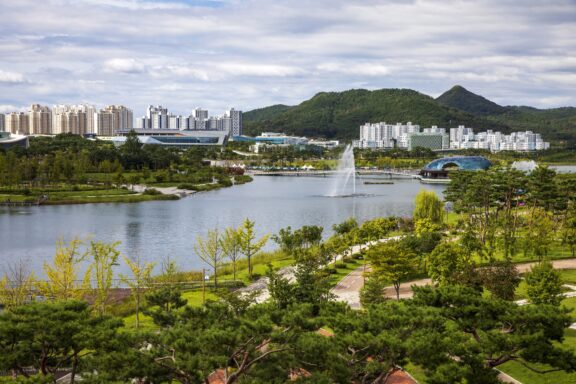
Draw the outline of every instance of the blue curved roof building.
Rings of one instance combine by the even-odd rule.
[[[447,181],[449,180],[449,171],[456,170],[464,170],[469,171],[484,170],[488,169],[492,165],[489,160],[481,156],[457,156],[453,157],[447,157],[434,160],[426,165],[420,172],[423,181],[436,181],[441,182],[442,180]]]

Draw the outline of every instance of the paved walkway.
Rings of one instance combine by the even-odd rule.
[[[364,271],[364,267],[360,267],[345,277],[332,289],[332,293],[336,296],[337,300],[347,302],[351,308],[359,309],[361,306],[359,298],[359,293],[364,285],[364,280],[363,275]],[[400,285],[400,298],[411,298],[413,294],[411,287],[428,285],[432,283],[431,279],[427,278],[407,282]],[[576,259],[557,260],[552,262],[555,269],[576,269]],[[535,262],[515,264],[520,273],[528,272],[533,265],[538,264]],[[396,299],[396,293],[393,286],[385,287],[385,297]],[[576,296],[576,292],[568,292],[566,297],[572,297]],[[371,271],[368,266],[365,271]]]
[[[270,295],[268,289],[269,278],[265,277],[262,277],[255,282],[237,291],[241,293],[245,293],[258,292],[255,298],[256,303],[262,303],[269,299]],[[400,239],[403,236],[396,236],[394,237],[386,238],[360,245],[356,245],[350,248],[346,254],[346,257],[357,253],[364,249],[368,248],[373,245],[383,242]],[[279,275],[286,278],[290,281],[294,281],[294,266],[288,266],[278,270]],[[351,292],[351,296],[358,296],[356,301],[359,309],[359,292],[364,283],[362,278],[362,283],[356,290],[356,286]],[[335,260],[340,261],[345,256],[341,254],[336,256]],[[361,268],[351,273],[359,272],[362,277]],[[339,297],[332,289],[332,293]],[[351,301],[355,300],[351,297]]]

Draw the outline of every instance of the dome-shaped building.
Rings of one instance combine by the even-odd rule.
[[[435,160],[427,164],[419,173],[423,182],[449,182],[449,172],[456,170],[486,170],[492,165],[489,160],[481,156],[457,156],[453,157],[447,157]]]

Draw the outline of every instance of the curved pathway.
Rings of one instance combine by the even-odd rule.
[[[347,302],[351,308],[357,309],[361,308],[359,293],[364,284],[364,270],[369,271],[371,268],[362,266],[358,268],[342,279],[331,291],[335,296],[337,300]],[[431,284],[431,279],[427,278],[405,282],[400,285],[400,298],[410,298],[414,295],[411,288],[413,285],[422,286]],[[551,261],[555,269],[576,269],[576,258]],[[524,273],[530,270],[533,265],[538,264],[535,262],[515,264],[520,273]],[[389,298],[396,298],[396,293],[393,286],[385,287],[385,296]]]

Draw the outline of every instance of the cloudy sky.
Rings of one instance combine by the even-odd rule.
[[[247,110],[279,103],[297,104],[321,91],[339,91],[354,88],[410,88],[435,97],[457,83],[503,105],[520,104],[541,107],[576,106],[576,0],[570,0],[394,0],[110,0],[0,0],[0,113],[22,108],[34,102],[50,105],[60,103],[123,104],[133,108],[135,116],[143,115],[147,104],[161,104],[176,113],[188,113],[193,107],[204,106],[216,115],[230,107]]]

